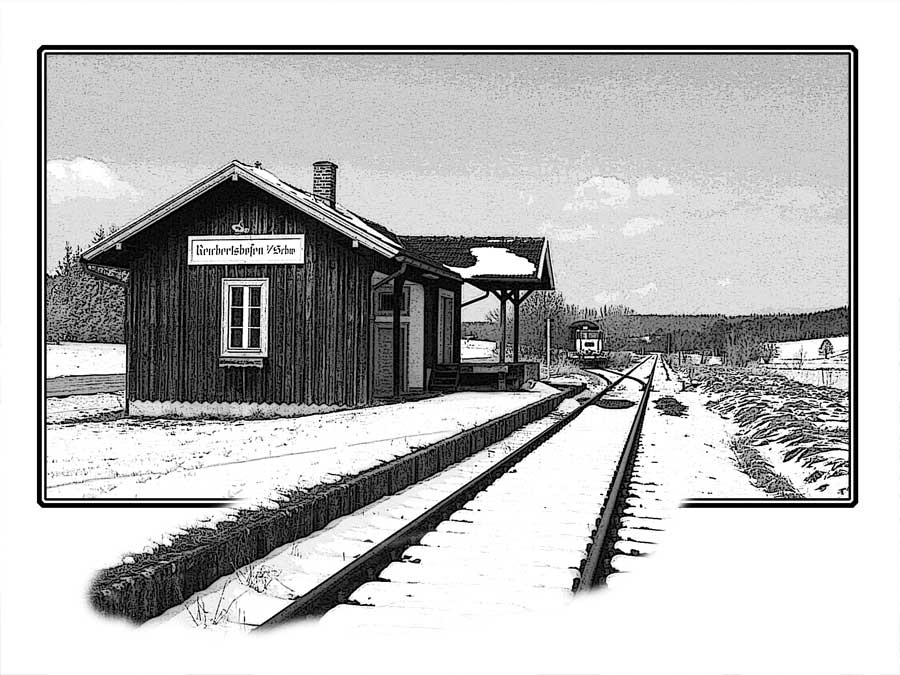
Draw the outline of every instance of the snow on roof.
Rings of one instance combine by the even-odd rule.
[[[475,264],[467,267],[459,267],[447,266],[452,270],[458,273],[466,279],[476,276],[522,276],[534,274],[536,268],[535,264],[526,259],[511,252],[506,248],[475,247],[469,250],[476,260]]]
[[[453,236],[410,236],[402,235],[400,239],[406,248],[420,253],[459,273],[464,279],[493,278],[504,278],[528,281],[542,281],[552,289],[553,282],[547,243],[543,237],[475,237]]]

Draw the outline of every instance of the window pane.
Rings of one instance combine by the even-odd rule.
[[[230,306],[241,306],[243,303],[243,287],[237,286],[232,286],[230,294],[231,299]]]
[[[250,303],[249,303],[251,307],[260,307],[261,287],[250,287]]]
[[[378,311],[383,312],[388,312],[392,311],[393,304],[392,301],[393,296],[388,293],[380,293],[379,296],[379,302]]]
[[[236,349],[242,348],[242,329],[238,328],[234,328],[230,330],[230,337],[229,348]]]
[[[260,327],[260,309],[256,308],[251,308],[249,318],[249,326],[257,328]]]
[[[230,327],[238,327],[242,326],[243,322],[243,310],[239,307],[232,307],[230,315]]]
[[[260,348],[260,328],[249,328],[249,348]]]

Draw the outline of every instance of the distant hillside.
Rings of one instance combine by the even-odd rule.
[[[773,343],[849,334],[849,308],[843,307],[819,312],[728,316],[720,314],[700,315],[641,315],[614,312],[601,317],[594,317],[603,330],[605,348],[611,350],[703,352],[723,356],[732,363],[742,363],[769,355]],[[522,344],[539,348],[543,345],[543,322],[546,316],[526,315],[523,308]],[[553,315],[552,347],[564,348],[568,333],[568,324],[583,317],[577,312],[564,311]],[[482,339],[499,340],[499,325],[492,322],[464,322],[463,334]],[[508,340],[511,336],[511,319],[508,323]]]
[[[647,315],[609,316],[600,321],[611,348],[624,348],[637,337],[649,337],[651,341],[643,343],[648,350],[663,351],[716,351],[723,353],[731,340],[735,340],[741,334],[748,334],[754,341],[769,343],[818,338],[849,333],[849,308],[844,307],[809,313],[785,313],[765,315]]]

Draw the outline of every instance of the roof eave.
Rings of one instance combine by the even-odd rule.
[[[483,290],[490,290],[486,287],[494,288],[509,287],[529,288],[533,290],[553,290],[552,280],[535,277],[520,277],[479,275],[474,277],[464,278],[463,281],[471,285],[478,287],[485,287]]]
[[[193,184],[185,190],[155,207],[83,252],[82,259],[88,262],[147,227],[230,177],[234,173],[235,165],[231,162]]]
[[[549,286],[548,290],[552,290],[555,289],[555,279],[552,266],[549,247],[549,240],[545,239],[542,250],[540,262],[538,270],[538,275],[540,278],[544,278],[546,272],[547,282]]]
[[[395,257],[399,262],[409,264],[428,272],[456,281],[461,282],[465,281],[459,274],[437,264],[433,264],[416,256],[409,255],[407,252],[400,252]]]

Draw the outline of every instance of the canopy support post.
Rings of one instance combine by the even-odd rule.
[[[497,295],[500,301],[500,309],[499,313],[500,327],[500,336],[499,359],[500,363],[506,363],[506,345],[507,341],[506,332],[506,311],[507,291],[501,290]]]
[[[401,356],[402,345],[401,334],[401,311],[403,304],[403,292],[405,276],[402,272],[393,279],[392,311],[392,373],[393,397],[398,399],[401,391],[402,363]]]
[[[513,315],[513,362],[517,363],[519,360],[520,326],[520,313],[519,311],[521,302],[518,288],[514,291],[512,291]]]

